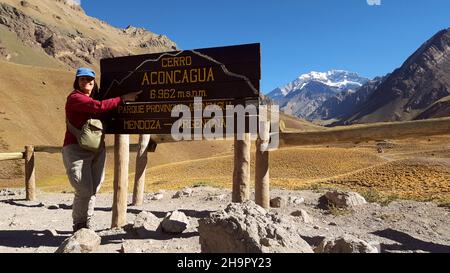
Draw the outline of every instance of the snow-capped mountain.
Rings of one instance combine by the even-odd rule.
[[[356,73],[342,70],[332,70],[325,72],[317,72],[313,71],[302,75],[293,81],[282,87],[277,88],[267,94],[271,99],[279,103],[281,110],[288,114],[300,117],[306,119],[310,119],[309,116],[327,100],[342,92],[350,93],[355,92],[370,80],[360,76]]]

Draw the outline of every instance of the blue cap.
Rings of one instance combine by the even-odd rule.
[[[86,76],[89,77],[95,78],[95,73],[92,69],[88,68],[80,67],[82,68],[78,68],[76,75],[76,77]]]

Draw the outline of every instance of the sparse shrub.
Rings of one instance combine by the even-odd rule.
[[[340,208],[334,205],[335,204],[328,203],[327,207],[328,213],[334,216],[340,216],[349,214],[353,213],[353,210],[348,208]]]
[[[392,202],[399,199],[399,196],[396,194],[393,194],[389,195],[383,198],[383,199],[380,203],[380,205],[385,206],[389,205]]]
[[[315,183],[313,184],[305,185],[294,188],[297,190],[310,190],[317,193],[321,192],[324,188],[320,183]]]
[[[372,189],[369,189],[369,190],[362,192],[361,195],[365,198],[367,202],[372,203],[376,203],[380,201],[381,200],[381,196],[380,196],[379,192],[376,191]]]
[[[450,199],[447,199],[442,201],[437,205],[440,207],[442,207],[450,209]]]
[[[378,203],[382,206],[386,206],[390,204],[391,202],[396,200],[399,199],[399,196],[395,194],[388,195],[384,195],[381,193],[373,189],[370,189],[366,191],[361,193],[361,195],[365,198],[367,202],[372,203]]]
[[[159,180],[153,183],[155,185],[161,185],[169,183],[169,181],[163,180]]]
[[[211,182],[203,181],[197,181],[199,182],[194,182],[196,183],[192,184],[192,187],[198,187],[207,186],[211,185]]]

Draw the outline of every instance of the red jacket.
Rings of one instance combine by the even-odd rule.
[[[66,117],[70,123],[77,128],[81,129],[82,125],[90,118],[96,118],[101,119],[105,115],[101,115],[115,109],[122,101],[120,97],[113,98],[101,101],[96,100],[86,95],[82,92],[77,90],[72,91],[67,98],[65,109]],[[76,137],[68,130],[66,125],[66,130],[63,147],[71,144],[78,144]]]

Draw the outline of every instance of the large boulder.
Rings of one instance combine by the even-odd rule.
[[[101,242],[101,237],[99,236],[92,230],[83,228],[79,230],[72,236],[63,241],[59,248],[57,249],[55,253],[87,253],[95,251],[99,246]]]
[[[292,222],[281,216],[267,212],[265,209],[257,205],[252,201],[248,201],[244,203],[232,203],[228,205],[226,209],[216,212],[205,218],[199,220],[199,225],[198,230],[200,237],[201,251],[212,253],[277,253],[289,252],[308,253],[313,253],[312,248],[300,236],[297,230],[291,228]]]
[[[374,246],[373,246],[366,242],[355,237],[349,235],[345,235],[337,238],[326,238],[319,244],[315,250],[316,253],[379,253],[378,249]]]
[[[170,233],[181,233],[189,227],[189,221],[187,217],[183,212],[177,211],[172,211],[174,212],[169,212],[161,223],[162,230],[165,232]]]
[[[137,234],[139,237],[144,238],[148,237],[152,234],[150,233],[157,231],[161,221],[155,215],[150,212],[143,211],[137,215],[135,220],[134,222],[133,229]]]
[[[334,190],[336,191],[330,191],[326,193],[325,194],[322,198],[325,198],[328,202],[336,207],[340,208],[344,208],[355,207],[363,205],[367,203],[364,197],[363,197],[359,194],[355,192],[346,192],[340,191]]]

